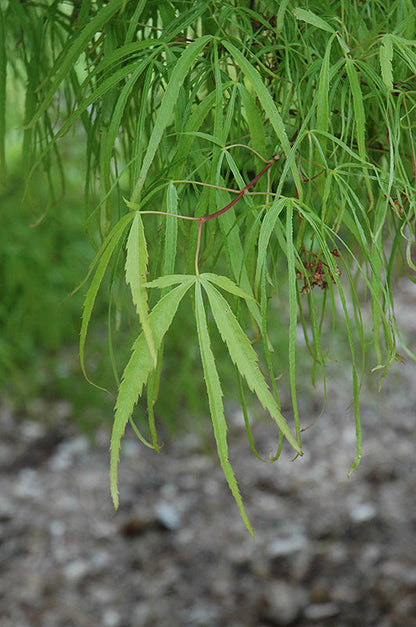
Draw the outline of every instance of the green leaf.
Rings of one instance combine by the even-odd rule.
[[[284,124],[280,114],[272,97],[260,75],[256,69],[233,44],[224,39],[222,43],[226,49],[230,52],[234,59],[251,83],[264,110],[269,118],[284,152],[287,157],[289,155],[291,148]],[[297,166],[294,160],[291,161],[291,170],[296,187],[301,198],[302,196],[302,186]]]
[[[279,3],[279,7],[277,12],[276,23],[276,36],[280,36],[284,26],[284,20],[289,0],[281,0]]]
[[[266,259],[268,245],[277,220],[284,207],[285,207],[288,199],[282,198],[277,198],[267,212],[263,220],[260,231],[258,242],[258,250],[255,280],[255,292],[257,295],[261,276],[263,271],[263,267]]]
[[[236,280],[248,294],[253,293],[245,264],[244,253],[241,243],[240,235],[233,207],[230,210],[220,216],[220,227],[224,237],[226,250],[229,260],[229,264]],[[259,326],[261,323],[261,317],[253,299],[247,301],[248,306],[250,313]],[[229,198],[226,193],[216,189],[217,206],[221,207],[225,205],[229,202]]]
[[[211,273],[204,273],[201,275],[201,279],[205,279],[217,285],[217,286],[234,295],[249,301],[255,301],[254,297],[243,290],[234,282],[226,276],[222,276]]]
[[[259,109],[254,99],[244,86],[240,84],[238,87],[240,92],[243,105],[252,141],[253,148],[262,155],[266,155],[266,144],[264,128],[264,123]]]
[[[148,310],[147,291],[145,286],[148,258],[147,247],[142,220],[139,212],[136,212],[131,227],[127,242],[126,258],[125,269],[126,283],[130,285],[133,302],[136,308],[147,344],[155,366],[156,368],[157,357],[150,325],[148,317]]]
[[[80,337],[80,362],[82,371],[86,379],[90,381],[86,373],[84,357],[84,353],[85,345],[89,323],[94,306],[97,294],[103,279],[106,270],[112,255],[120,240],[127,226],[133,218],[133,214],[127,214],[115,225],[103,243],[94,260],[91,265],[88,275],[90,275],[96,265],[96,270],[84,300]]]
[[[187,47],[177,62],[173,71],[162,101],[157,118],[150,137],[148,146],[136,184],[131,195],[131,201],[136,203],[139,198],[149,169],[161,140],[164,131],[170,120],[183,82],[193,63],[200,52],[213,37],[210,35],[205,35],[192,43]]]
[[[382,38],[379,53],[381,72],[382,78],[385,85],[388,91],[391,91],[393,88],[393,72],[392,68],[393,52],[393,47],[392,38],[390,34],[385,34]]]
[[[124,371],[118,394],[115,409],[115,416],[111,438],[111,453],[110,472],[111,492],[115,509],[118,509],[119,502],[117,485],[118,481],[118,468],[121,440],[128,422],[132,414],[135,405],[150,374],[155,370],[154,361],[143,333],[142,332],[133,344],[131,357]],[[149,321],[152,331],[156,352],[160,349],[163,338],[171,324],[180,302],[195,280],[195,277],[186,277],[183,282],[164,296],[155,306],[149,316]]]
[[[311,11],[297,7],[293,10],[293,14],[297,20],[303,21],[317,28],[331,33],[335,32],[333,28],[324,20]]]
[[[287,253],[288,276],[289,298],[289,370],[291,393],[292,403],[298,442],[300,442],[300,435],[299,414],[297,402],[296,385],[296,364],[295,360],[296,354],[297,313],[297,291],[296,278],[295,255],[295,248],[293,240],[293,207],[291,202],[288,203],[286,214],[286,231]]]
[[[160,277],[144,284],[146,288],[151,288],[164,289],[183,282],[185,280],[195,278],[195,275],[177,274],[169,275]]]
[[[346,68],[352,95],[354,112],[356,135],[359,155],[364,160],[366,160],[365,131],[365,125],[366,119],[362,93],[359,79],[357,71],[355,67],[354,62],[351,58],[347,57],[346,60]]]
[[[178,218],[171,216],[166,216],[164,248],[163,252],[162,271],[162,275],[170,275],[174,272],[177,247]],[[178,197],[176,188],[174,184],[170,181],[166,193],[166,212],[173,214],[178,214]]]
[[[329,125],[329,98],[330,76],[330,62],[331,50],[333,38],[331,37],[327,45],[321,68],[317,93],[317,129],[321,131],[327,132]],[[322,152],[325,156],[326,139],[324,136],[321,143]]]
[[[227,431],[227,425],[225,419],[222,399],[223,395],[212,349],[206,320],[206,316],[201,291],[201,281],[197,280],[195,286],[195,310],[197,327],[200,350],[212,421],[219,459],[229,486],[236,502],[244,522],[251,535],[254,537],[253,530],[245,511],[240,493],[238,487],[228,456]]]
[[[97,15],[87,24],[83,28],[76,32],[71,44],[66,46],[57,61],[53,69],[54,75],[47,93],[43,96],[41,104],[31,122],[31,126],[39,119],[49,106],[59,86],[73,68],[75,63],[86,47],[88,42],[93,39],[97,32],[101,30],[102,26],[114,16],[123,6],[126,0],[113,0],[98,11]]]
[[[228,303],[216,289],[208,281],[200,280],[208,296],[213,315],[220,334],[228,349],[231,358],[241,374],[245,378],[250,389],[254,391],[262,405],[270,414],[290,444],[299,455],[303,454],[299,445],[293,436],[275,400],[270,391],[260,370],[257,356],[247,336],[241,328]]]

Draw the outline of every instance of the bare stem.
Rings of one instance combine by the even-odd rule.
[[[139,212],[141,215],[152,214],[161,215],[178,218],[187,220],[196,221],[200,220],[200,218],[198,217],[190,216],[186,216],[178,214],[174,214],[172,213],[155,210],[148,210],[144,211]]]
[[[224,148],[224,150],[228,150],[231,148],[237,147],[241,147],[249,150],[255,154],[259,159],[265,163],[268,163],[268,160],[266,159],[253,148],[244,144],[237,143],[235,144],[229,145]]]
[[[217,189],[231,193],[239,194],[240,190],[235,190],[230,188],[218,186],[217,185],[205,183],[200,181],[190,180],[173,180],[172,183],[185,183],[198,185]]]
[[[201,242],[202,226],[203,222],[202,218],[198,218],[199,221],[198,230],[197,245],[195,255],[195,272],[197,277],[199,277],[199,266],[198,266],[200,247]]]

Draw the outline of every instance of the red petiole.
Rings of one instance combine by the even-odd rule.
[[[199,221],[198,230],[197,246],[195,256],[195,267],[196,275],[199,275],[198,263],[202,231],[202,224],[221,215],[230,209],[246,194],[249,189],[255,185],[258,181],[272,166],[280,157],[280,153],[276,153],[272,158],[261,171],[261,172],[254,177],[238,194],[232,201],[223,208],[211,214],[193,219]]]
[[[197,244],[195,256],[195,271],[197,276],[199,276],[198,262],[201,242],[202,230],[202,225],[209,220],[218,217],[226,212],[230,209],[247,193],[249,189],[255,185],[258,181],[272,166],[276,162],[280,159],[280,153],[278,153],[273,156],[271,160],[267,162],[264,168],[243,188],[231,202],[221,209],[209,215],[199,217],[187,216],[182,216],[180,215],[157,211],[143,211],[142,214],[155,213],[194,221],[198,221],[198,229]]]

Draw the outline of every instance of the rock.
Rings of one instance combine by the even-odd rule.
[[[167,502],[161,501],[155,505],[155,514],[158,521],[159,521],[163,528],[170,531],[178,529],[181,523],[181,519],[178,512],[175,507],[171,504]]]
[[[50,469],[55,472],[58,471],[63,471],[67,469],[73,464],[75,459],[88,452],[89,448],[89,442],[85,436],[80,435],[71,438],[62,443],[49,461]]]
[[[261,620],[268,620],[274,625],[289,625],[295,621],[308,603],[308,593],[303,587],[291,585],[282,581],[276,582],[268,583],[262,593],[262,599],[263,609],[261,613]]]
[[[307,538],[300,532],[289,535],[280,537],[272,541],[266,548],[266,553],[271,560],[291,555],[296,552],[303,550],[307,544]]]
[[[69,584],[76,584],[86,577],[85,576],[91,572],[91,564],[87,560],[83,559],[77,559],[70,562],[64,566],[63,570],[63,574],[65,578]]]
[[[366,502],[356,505],[350,512],[350,517],[353,523],[362,523],[367,522],[375,518],[377,514],[377,508],[371,503]]]
[[[19,499],[30,499],[40,501],[44,496],[44,489],[40,481],[40,477],[37,471],[25,468],[19,472],[14,493]]]
[[[340,611],[339,606],[332,602],[328,602],[326,603],[315,603],[307,606],[304,610],[304,617],[309,621],[313,622],[324,621],[325,619],[332,618],[339,615]]]
[[[106,609],[103,614],[102,623],[103,627],[118,627],[121,623],[121,619],[120,613],[113,609]]]

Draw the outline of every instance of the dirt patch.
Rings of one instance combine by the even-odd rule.
[[[133,627],[150,626],[221,627],[291,625],[406,627],[416,625],[416,476],[415,450],[416,364],[395,365],[380,394],[364,388],[362,398],[364,457],[358,470],[348,479],[346,475],[354,455],[354,424],[348,387],[341,376],[332,380],[327,409],[316,425],[304,433],[304,458],[291,462],[288,448],[276,464],[265,464],[255,459],[249,449],[240,413],[232,414],[230,430],[231,458],[256,536],[254,543],[244,527],[215,457],[207,444],[188,434],[181,442],[167,443],[160,456],[141,446],[129,432],[124,443],[120,476],[121,509],[115,514],[110,500],[108,434],[98,432],[94,444],[68,426],[71,422],[71,407],[64,405],[44,405],[44,413],[57,416],[54,429],[16,417],[6,406],[1,409],[0,544],[0,613],[3,627],[59,627],[72,626]],[[266,456],[274,447],[275,432],[268,421],[255,423],[255,436],[259,451]],[[303,414],[315,411],[316,397],[312,391],[302,396]],[[408,328],[414,325],[413,313],[408,320]]]

